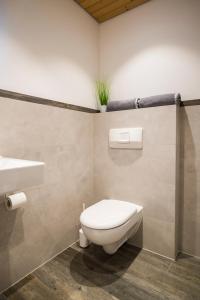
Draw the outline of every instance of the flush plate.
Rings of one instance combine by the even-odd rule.
[[[4,157],[0,157],[0,193],[1,195],[7,193],[13,192],[42,184],[44,179],[44,168],[45,164],[42,162],[17,159]]]
[[[109,134],[109,146],[112,148],[134,149],[142,149],[143,147],[143,128],[139,127],[135,128],[120,128],[110,129]]]

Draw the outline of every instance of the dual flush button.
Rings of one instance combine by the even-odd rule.
[[[142,149],[143,145],[143,131],[141,127],[136,127],[138,128],[124,128],[110,129],[109,136],[109,146],[112,148],[118,148],[137,149]]]

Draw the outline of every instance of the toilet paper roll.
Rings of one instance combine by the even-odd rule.
[[[7,196],[5,200],[5,204],[7,209],[10,210],[14,210],[22,206],[27,202],[27,198],[24,192],[19,192],[21,193],[17,193],[12,195]]]

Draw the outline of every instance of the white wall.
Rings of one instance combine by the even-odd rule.
[[[109,80],[112,90],[111,99],[123,99],[136,96],[140,97],[167,92],[181,92],[184,99],[200,98],[199,86],[200,70],[200,41],[199,37],[200,19],[200,0],[152,0],[145,4],[100,25],[100,26],[82,9],[72,0],[14,0],[0,0],[0,88],[32,95],[94,108],[96,107],[94,84],[99,72],[99,59],[101,77]],[[100,48],[99,45],[99,27],[100,29]]]
[[[141,6],[118,17],[104,23],[100,27],[100,73],[102,78],[107,79],[110,83],[112,92],[110,97],[114,100],[124,99],[135,96],[140,97],[170,92],[181,92],[183,99],[189,99],[200,98],[200,40],[199,36],[200,24],[200,0],[152,0]]]
[[[98,75],[98,24],[82,9],[72,0],[8,0],[0,0],[0,88],[23,93],[58,100],[83,106],[95,108],[96,104],[94,89],[94,82]]]

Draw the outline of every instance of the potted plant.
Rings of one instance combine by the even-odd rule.
[[[96,84],[96,88],[97,96],[99,100],[100,106],[100,110],[101,112],[105,112],[106,111],[106,107],[109,99],[109,89],[107,84],[105,83],[107,82],[101,81],[97,81]]]

